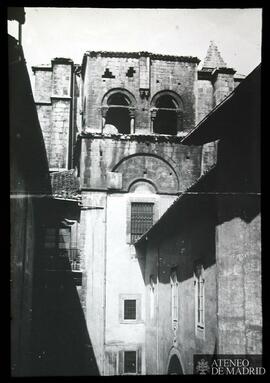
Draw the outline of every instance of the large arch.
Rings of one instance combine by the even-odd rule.
[[[147,182],[152,183],[157,191],[157,193],[174,194],[178,193],[179,189],[179,180],[176,172],[173,166],[164,159],[156,155],[147,153],[135,153],[135,154],[125,157],[114,166],[112,170],[113,171],[122,173],[123,190],[128,191],[131,186],[135,181],[144,179]]]
[[[178,349],[174,347],[170,350],[170,352],[168,357],[166,371],[168,375],[183,375],[184,373],[183,364],[182,362],[180,353]]]

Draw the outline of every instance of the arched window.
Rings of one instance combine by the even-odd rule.
[[[103,111],[104,122],[103,131],[105,132],[114,133],[127,134],[134,133],[134,109],[132,106],[132,101],[127,92],[119,90],[114,92],[106,97],[106,103],[105,108]]]
[[[152,120],[152,130],[154,134],[158,134],[175,135],[182,129],[182,106],[180,98],[173,95],[168,92],[160,92],[162,93],[153,98],[153,106],[151,118]]]

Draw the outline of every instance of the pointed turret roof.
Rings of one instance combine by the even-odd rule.
[[[227,67],[227,65],[221,56],[221,55],[216,44],[215,45],[214,41],[210,41],[210,44],[203,64],[203,68],[223,68]]]

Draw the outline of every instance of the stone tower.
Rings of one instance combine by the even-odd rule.
[[[158,55],[147,52],[85,52],[81,68],[75,69],[71,61],[53,61],[50,68],[35,67],[36,81],[36,98],[38,111],[52,170],[65,169],[76,166],[80,185],[81,205],[79,246],[81,254],[82,283],[80,297],[99,370],[102,375],[143,374],[147,373],[145,362],[145,285],[150,288],[152,281],[145,280],[143,257],[135,252],[134,242],[154,224],[181,193],[192,185],[214,158],[213,149],[180,145],[182,138],[222,100],[235,87],[234,70],[226,67],[215,45],[211,43],[202,70],[197,69],[199,60],[194,57]],[[77,137],[74,163],[65,159],[72,158],[72,144],[70,137]],[[72,125],[63,124],[69,114]],[[62,160],[60,169],[57,161]],[[61,118],[60,105],[63,113]]]

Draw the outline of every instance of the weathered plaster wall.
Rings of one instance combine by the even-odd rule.
[[[172,232],[160,233],[153,239],[149,239],[146,254],[145,278],[146,290],[146,374],[167,374],[169,354],[173,346],[180,354],[182,367],[185,374],[193,374],[193,353],[213,353],[216,345],[217,322],[216,309],[216,276],[215,253],[215,235],[213,218],[210,214],[206,215],[202,214],[189,219],[188,225],[183,224],[179,227],[175,221],[175,228]],[[195,334],[195,311],[194,264],[199,258],[204,266],[205,290],[205,338]],[[174,342],[174,333],[172,328],[170,272],[172,267],[177,267],[178,287],[178,303],[179,307],[178,328],[176,332],[176,342]],[[153,317],[150,316],[150,292],[149,279],[151,275],[154,277],[155,287],[154,297],[155,309]],[[194,200],[194,206],[202,212],[206,212],[206,207],[199,208]]]
[[[245,219],[241,213],[237,214],[237,207],[242,205],[241,197],[238,196],[219,199],[219,213],[220,223],[216,229],[217,243],[218,299],[218,324],[219,330],[218,349],[220,354],[262,354],[262,323],[261,278],[260,237],[260,215],[256,215],[251,221]],[[259,197],[253,197],[248,203],[257,203],[253,200]],[[228,213],[233,214],[228,219]]]
[[[83,276],[81,294],[81,301],[85,316],[88,330],[98,367],[101,374],[103,373],[104,341],[104,284],[106,229],[106,194],[97,192],[93,193],[82,192],[82,199],[81,224],[80,242],[81,258],[81,265]]]

